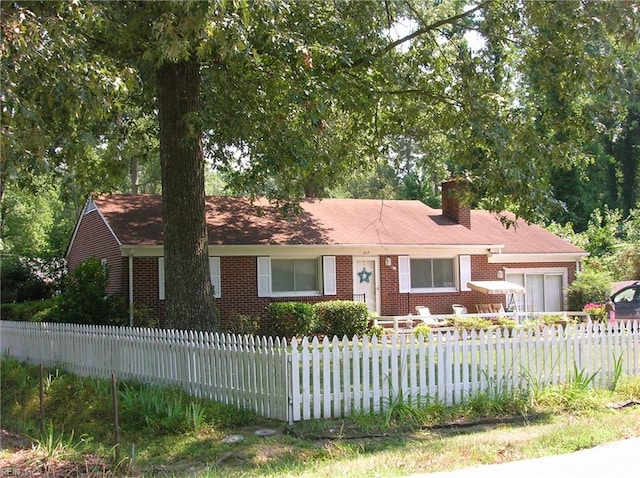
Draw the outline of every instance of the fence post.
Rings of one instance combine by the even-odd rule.
[[[293,377],[298,375],[294,375],[293,366],[293,355],[297,353],[297,342],[294,337],[291,342],[291,352],[289,352],[288,347],[287,340],[284,339],[283,347],[285,352],[284,355],[284,380],[287,385],[286,390],[285,402],[286,406],[286,420],[289,425],[293,425],[295,412],[294,405],[294,388]]]

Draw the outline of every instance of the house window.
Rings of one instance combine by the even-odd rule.
[[[459,261],[454,258],[411,258],[408,256],[398,256],[399,292],[404,293],[451,292],[457,291],[456,284],[458,277],[466,280],[470,273],[468,270],[470,263],[467,256],[461,256]],[[459,276],[455,268],[458,263],[460,266]]]
[[[454,287],[455,281],[455,273],[454,260],[450,258],[436,259],[420,259],[410,259],[410,276],[412,289],[426,289],[449,288]]]
[[[294,258],[278,259],[267,257],[257,257],[258,277],[258,297],[284,296],[320,295],[324,290],[324,295],[336,295],[336,272],[334,256],[325,256],[321,258]]]
[[[271,259],[272,288],[272,292],[276,293],[287,292],[310,292],[319,293],[318,280],[318,260],[314,259]]]

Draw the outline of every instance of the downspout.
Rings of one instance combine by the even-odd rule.
[[[134,306],[133,295],[133,255],[131,251],[128,258],[129,262],[128,272],[129,278],[128,282],[129,288],[129,323],[130,327],[133,327],[134,321],[133,304]]]

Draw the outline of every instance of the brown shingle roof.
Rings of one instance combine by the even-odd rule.
[[[207,197],[207,219],[210,244],[258,245],[271,244],[294,245],[361,245],[368,244],[444,246],[449,245],[483,245],[505,244],[504,252],[580,252],[582,251],[540,228],[523,224],[515,230],[506,230],[491,213],[473,210],[471,230],[442,215],[440,211],[431,208],[418,201],[353,199],[304,200],[300,203],[302,214],[289,218],[283,217],[274,206],[263,200],[252,202],[247,198]],[[161,195],[112,195],[99,197],[93,201],[122,244],[127,245],[161,245],[163,241]]]
[[[473,210],[471,214],[471,229],[478,232],[495,244],[505,245],[501,252],[507,254],[523,254],[558,253],[581,254],[586,253],[582,249],[534,224],[528,224],[521,219],[516,222],[516,227],[512,226],[507,228],[498,220],[494,214],[480,210]],[[503,214],[508,220],[516,221],[516,216],[508,212]]]

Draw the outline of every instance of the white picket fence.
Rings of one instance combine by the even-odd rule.
[[[347,416],[356,412],[379,412],[400,401],[416,406],[435,401],[453,405],[482,392],[498,394],[518,388],[543,387],[573,380],[578,376],[595,376],[593,385],[605,387],[611,384],[617,365],[621,365],[623,375],[640,375],[640,328],[636,323],[617,326],[602,324],[582,324],[575,326],[469,332],[449,329],[425,337],[408,334],[394,334],[377,337],[289,340],[168,330],[0,321],[1,350],[5,353],[31,363],[62,367],[76,374],[108,378],[113,374],[120,379],[131,379],[155,385],[180,387],[192,394],[253,410],[261,416],[291,422],[302,420]]]

